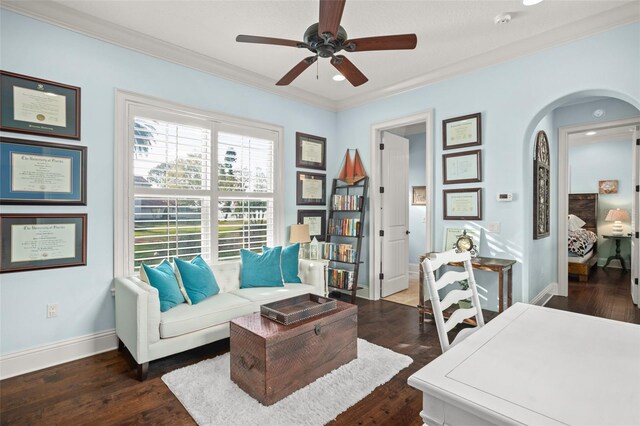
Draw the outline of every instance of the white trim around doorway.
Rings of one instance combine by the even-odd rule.
[[[426,127],[426,164],[425,173],[426,199],[432,201],[426,205],[426,228],[427,234],[426,248],[427,252],[432,250],[434,210],[433,206],[434,182],[434,145],[433,110],[431,109],[417,114],[371,125],[371,137],[370,151],[371,155],[370,204],[370,233],[371,237],[369,245],[369,291],[368,298],[372,300],[379,300],[381,291],[379,278],[381,261],[378,256],[381,251],[381,238],[379,234],[381,219],[380,211],[381,199],[379,190],[381,178],[380,173],[380,153],[381,133],[386,130],[424,122]]]

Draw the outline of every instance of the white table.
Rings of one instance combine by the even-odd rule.
[[[498,316],[481,329],[411,376],[407,383],[423,392],[423,410],[420,414],[426,425],[483,425],[487,424],[508,425],[519,424],[540,425],[559,424],[582,425],[640,425],[640,325],[626,323],[525,304],[517,303]]]

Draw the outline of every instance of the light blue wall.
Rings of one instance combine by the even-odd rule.
[[[514,258],[518,262],[514,269],[514,301],[529,300],[529,256],[533,251],[532,229],[531,154],[533,132],[542,118],[566,99],[571,99],[577,93],[588,95],[603,93],[615,93],[640,106],[640,79],[637,71],[640,66],[640,24],[632,24],[584,39],[380,100],[338,113],[338,141],[345,147],[359,148],[366,166],[370,169],[370,128],[372,124],[388,121],[434,108],[435,154],[434,241],[436,248],[441,240],[444,227],[463,225],[457,221],[442,221],[442,172],[441,168],[442,144],[441,123],[443,119],[478,112],[482,113],[483,135],[483,169],[484,181],[478,185],[484,189],[484,220],[464,224],[468,226],[484,227],[490,222],[498,222],[502,225],[500,234],[485,234],[482,255]],[[485,307],[496,308],[496,275],[487,273],[478,277],[487,287]],[[497,202],[495,198],[498,192],[513,192],[515,201],[509,203]],[[535,263],[554,263],[551,252]],[[361,282],[368,283],[368,265],[363,271]],[[455,187],[473,187],[477,185],[468,184]]]
[[[343,151],[336,148],[335,113],[330,112],[250,87],[150,57],[3,10],[1,14],[1,69],[77,86],[82,88],[82,139],[79,144],[88,146],[88,207],[72,207],[3,206],[2,212],[88,212],[88,266],[81,267],[3,274],[0,287],[0,353],[6,353],[114,328],[114,300],[110,293],[113,270],[113,255],[114,95],[116,89],[123,89],[197,107],[284,126],[284,180],[285,224],[296,222],[295,190],[295,131],[327,137],[328,168],[335,169]],[[59,316],[54,319],[46,319],[46,303],[59,303]],[[3,136],[44,139],[3,132]],[[77,143],[48,138],[54,142]]]
[[[590,144],[571,146],[569,150],[569,161],[571,173],[571,192],[578,193],[598,192],[598,180],[618,179],[618,192],[614,194],[599,194],[598,201],[598,254],[600,266],[604,265],[608,257],[615,253],[615,240],[606,239],[602,236],[611,233],[612,222],[605,222],[605,218],[609,209],[622,208],[631,213],[633,188],[632,183],[632,154],[633,150],[632,135],[630,132],[628,140],[608,141]],[[621,242],[621,253],[629,266],[630,252],[630,245],[628,240]],[[625,222],[624,227],[625,233],[630,232],[630,224]]]
[[[409,264],[413,264],[417,265],[419,262],[419,256],[426,252],[426,206],[412,206],[410,195],[409,197],[409,228],[411,232],[409,236]],[[409,189],[414,186],[425,186],[426,152],[426,133],[422,133],[408,136],[409,142]]]

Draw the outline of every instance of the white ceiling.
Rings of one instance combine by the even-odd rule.
[[[416,50],[346,53],[350,60],[369,78],[369,82],[355,89],[347,82],[334,82],[331,78],[336,72],[326,59],[318,60],[318,80],[315,64],[294,81],[290,87],[276,87],[274,83],[303,58],[311,54],[308,50],[278,46],[235,43],[236,34],[244,34],[301,40],[305,29],[318,20],[318,2],[314,0],[270,1],[195,1],[191,0],[119,1],[26,1],[4,0],[2,7],[62,25],[92,36],[189,66],[332,109],[341,109],[506,60],[640,19],[640,1],[602,0],[546,0],[535,6],[525,7],[520,0],[462,1],[347,0],[341,24],[351,38],[416,32],[419,41]],[[494,25],[494,16],[505,12],[512,14],[511,24]]]

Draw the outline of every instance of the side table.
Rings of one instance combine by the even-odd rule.
[[[624,260],[620,253],[621,253],[620,246],[623,239],[625,240],[628,239],[630,240],[631,236],[627,235],[602,235],[606,239],[614,239],[616,246],[615,251],[615,255],[609,256],[603,268],[604,270],[612,260],[619,260],[623,270],[625,273],[627,270]]]

